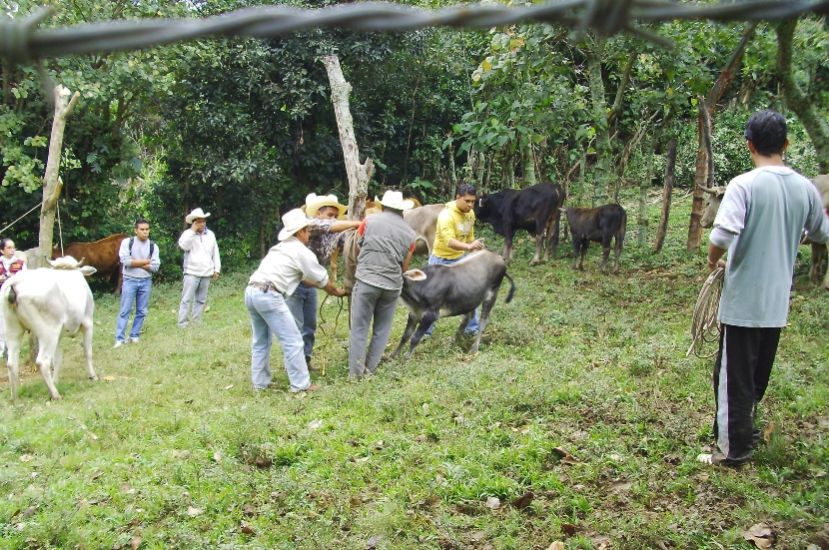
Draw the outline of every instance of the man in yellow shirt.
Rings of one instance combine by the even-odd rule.
[[[484,249],[483,241],[475,239],[474,232],[475,215],[474,208],[477,192],[473,184],[461,183],[458,187],[455,200],[447,203],[444,209],[439,215],[437,221],[435,239],[428,262],[431,265],[439,264],[444,265],[454,264],[462,259],[466,253]],[[479,328],[477,311],[465,329],[466,334],[477,334]],[[435,323],[426,331],[426,335],[431,335]]]

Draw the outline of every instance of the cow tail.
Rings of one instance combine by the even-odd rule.
[[[16,306],[17,304],[17,297],[16,290],[14,284],[14,282],[9,282],[11,283],[6,283],[8,284],[10,288],[8,294],[8,301],[12,306]]]
[[[507,296],[506,299],[506,303],[509,303],[512,299],[514,295],[515,291],[516,288],[513,280],[509,275],[508,273],[504,273],[505,277],[509,280],[511,286]]]

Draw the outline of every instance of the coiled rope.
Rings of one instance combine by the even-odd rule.
[[[718,343],[720,334],[720,326],[717,319],[718,308],[723,286],[724,274],[724,267],[717,267],[708,277],[704,283],[700,292],[694,308],[691,326],[692,343],[687,352],[686,357],[692,353],[699,358],[711,358],[718,352],[716,346],[713,352],[703,352],[709,343]]]

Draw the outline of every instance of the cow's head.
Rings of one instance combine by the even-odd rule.
[[[52,268],[62,270],[79,270],[83,275],[88,277],[97,272],[97,269],[91,266],[83,266],[83,258],[80,262],[71,256],[65,256],[52,260],[48,260]]]
[[[476,201],[475,200],[474,211],[477,218],[483,221],[488,217],[489,211],[491,207],[490,204],[491,201],[487,195],[479,195]]]
[[[706,199],[704,211],[700,221],[701,226],[704,228],[708,228],[712,227],[714,221],[722,200],[726,188],[722,186],[718,187],[706,188],[702,190],[708,195]]]

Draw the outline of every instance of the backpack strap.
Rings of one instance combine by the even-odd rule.
[[[129,248],[130,256],[132,256],[132,250],[135,238],[133,235],[129,240]],[[150,245],[150,258],[151,260],[153,255],[155,244],[152,240],[149,241]]]

